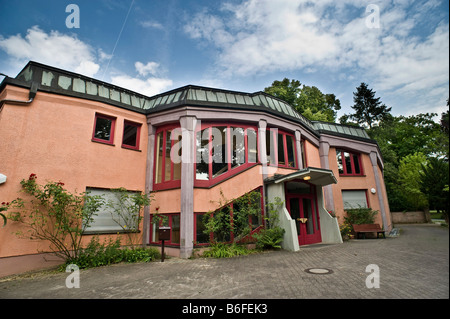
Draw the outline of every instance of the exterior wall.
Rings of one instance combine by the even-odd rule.
[[[363,176],[345,176],[339,175],[338,166],[336,156],[336,147],[330,147],[328,157],[330,169],[334,172],[337,180],[337,184],[332,185],[332,191],[334,202],[334,212],[338,218],[340,224],[344,223],[344,216],[346,216],[344,209],[344,204],[342,198],[342,190],[365,190],[369,207],[380,212],[376,215],[375,222],[381,225],[384,225],[386,229],[390,229],[392,226],[386,192],[384,185],[384,181],[381,177],[382,188],[378,189],[375,174],[373,168],[372,161],[368,153],[360,153],[363,170]],[[384,204],[380,205],[378,192],[380,191],[384,199]],[[377,165],[376,167],[378,175],[382,177],[383,176],[381,168]],[[386,222],[383,218],[383,214],[383,210],[386,217]],[[375,195],[371,191],[372,188],[376,190]],[[357,145],[351,145],[356,149]]]
[[[320,157],[319,152],[319,148],[314,145],[309,141],[305,139],[305,145],[306,163],[308,167],[312,167],[321,168]]]
[[[129,190],[145,190],[145,171],[147,148],[147,133],[146,116],[102,103],[53,94],[38,92],[33,102],[29,106],[5,104],[0,114],[0,172],[7,176],[7,182],[0,185],[0,200],[11,201],[24,195],[19,193],[21,180],[27,178],[32,173],[37,174],[37,182],[43,184],[48,180],[64,182],[69,191],[84,192],[87,187],[112,188],[124,187]],[[17,238],[13,233],[19,229],[17,223],[9,222],[0,232],[0,243],[10,243],[0,245],[0,257],[37,253],[37,249],[46,251],[46,244]],[[96,112],[116,117],[114,140],[114,146],[91,141]],[[121,148],[124,119],[142,124],[140,138],[140,151]],[[7,85],[5,91],[7,95],[2,98],[27,100],[28,90]],[[87,242],[91,236],[86,236]]]

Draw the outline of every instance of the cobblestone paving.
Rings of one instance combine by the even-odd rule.
[[[276,251],[241,257],[225,259],[198,259],[186,260],[171,258],[162,263],[158,262],[134,264],[122,264],[94,269],[80,270],[80,288],[67,289],[65,283],[68,273],[46,274],[37,275],[32,278],[22,278],[11,280],[0,280],[0,298],[178,298],[188,299],[213,298],[230,299],[251,298],[348,298],[352,299],[381,298],[431,298],[435,299],[449,298],[449,229],[430,225],[400,225],[401,233],[398,238],[354,240],[338,245],[313,245],[301,248],[299,252]],[[378,265],[380,272],[380,288],[366,288],[366,278],[372,273],[366,272],[366,267],[370,264]],[[333,270],[331,274],[311,274],[304,271],[309,268],[324,268]]]

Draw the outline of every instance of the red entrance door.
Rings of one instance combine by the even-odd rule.
[[[316,206],[315,193],[312,191],[308,194],[291,194],[287,193],[286,198],[287,204],[287,208],[290,213],[291,217],[296,223],[299,245],[311,244],[321,242],[320,221],[319,222],[318,210]]]

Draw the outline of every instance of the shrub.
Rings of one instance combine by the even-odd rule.
[[[205,251],[202,256],[204,257],[221,258],[227,258],[242,255],[246,255],[250,254],[254,252],[254,250],[249,249],[246,247],[235,243],[231,244],[217,243],[211,246],[209,250]]]
[[[360,207],[361,208],[351,209],[346,209],[347,215],[348,216],[343,219],[348,222],[350,224],[373,224],[375,221],[375,217],[379,211],[375,211],[370,208],[366,208]]]
[[[98,237],[94,236],[86,247],[87,248],[82,249],[78,257],[66,261],[66,265],[71,264],[76,264],[80,269],[104,266],[124,262],[134,263],[135,262],[148,262],[160,258],[161,256],[159,252],[156,248],[134,248],[136,249],[125,248],[121,249],[120,239],[114,240],[110,239],[106,242],[100,244]]]
[[[266,228],[261,230],[258,234],[254,234],[253,237],[257,240],[256,244],[258,248],[265,249],[277,248],[281,248],[281,245],[280,245],[283,240],[283,238],[285,230],[279,227],[276,227],[272,228]]]

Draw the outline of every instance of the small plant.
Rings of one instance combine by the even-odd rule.
[[[2,202],[0,208],[0,216],[3,220],[3,226],[6,226],[7,222],[7,217],[1,212],[8,210],[8,208],[10,204],[10,202]]]
[[[350,225],[348,221],[343,221],[345,222],[341,225],[340,226],[340,230],[341,236],[343,240],[347,240],[350,239],[351,235],[352,231],[353,233],[353,228],[351,224]]]

